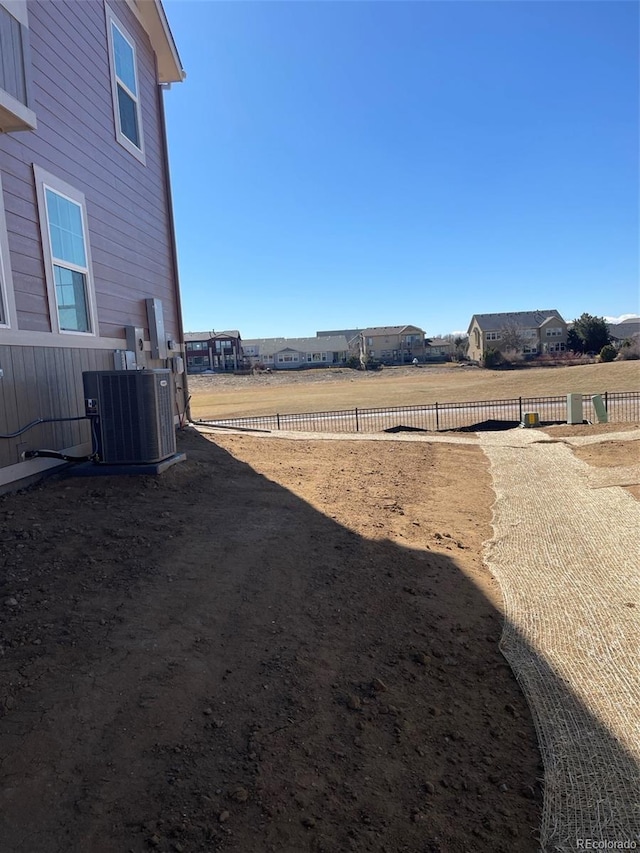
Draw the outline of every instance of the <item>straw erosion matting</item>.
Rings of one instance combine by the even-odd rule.
[[[543,851],[574,851],[587,841],[598,845],[640,843],[639,769],[640,751],[638,656],[638,610],[640,539],[640,504],[624,486],[637,487],[640,481],[639,430],[593,437],[561,437],[559,430],[550,441],[531,430],[481,436],[481,443],[490,460],[496,499],[493,522],[494,534],[484,555],[505,597],[505,629],[501,645],[524,690],[534,715],[545,767],[545,788],[541,838]],[[573,447],[590,461],[614,463],[608,471],[593,469],[571,452]]]

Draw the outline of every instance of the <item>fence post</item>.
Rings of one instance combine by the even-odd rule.
[[[438,403],[437,400],[435,404],[436,422],[436,431],[439,431],[439,418]]]
[[[608,411],[608,392],[605,391],[604,396],[604,401],[605,411]]]
[[[280,430],[280,417],[279,413],[276,414],[277,422],[277,429]]]
[[[519,420],[521,424],[523,421],[522,402],[522,398],[520,395],[519,400]]]
[[[359,432],[359,427],[358,410],[356,406],[355,411],[355,416],[356,428],[356,432]]]

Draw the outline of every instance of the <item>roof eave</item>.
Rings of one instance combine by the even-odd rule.
[[[146,30],[157,58],[158,83],[163,84],[168,84],[176,82],[182,82],[186,76],[167,19],[161,0],[126,0]]]

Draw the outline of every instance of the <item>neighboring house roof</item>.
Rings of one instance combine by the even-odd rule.
[[[339,336],[329,336],[305,338],[282,338],[248,339],[243,342],[245,347],[258,347],[260,356],[272,355],[283,350],[287,349],[299,352],[315,352],[322,351],[340,352],[348,350],[346,338],[343,334]]]
[[[343,330],[323,331],[316,332],[316,337],[329,337],[344,336],[347,341],[350,341],[361,333],[362,329],[347,329]]]
[[[241,337],[239,330],[227,330],[225,331],[215,332],[211,334],[211,339],[222,339],[231,338],[240,339]]]
[[[607,324],[610,335],[616,340],[621,341],[628,339],[640,334],[640,317],[636,318],[632,318],[616,324]]]
[[[454,342],[444,339],[438,338],[434,338],[429,341],[429,346],[437,348],[450,347],[455,347]]]
[[[185,342],[191,342],[208,341],[213,339],[228,338],[241,338],[240,334],[238,330],[231,330],[219,332],[215,332],[215,330],[208,330],[210,331],[194,332],[185,333],[184,338]]]
[[[127,0],[128,5],[136,15],[145,29],[148,35],[157,58],[157,66],[158,82],[166,84],[183,81],[186,76],[162,4],[161,0]]]
[[[424,334],[423,330],[416,326],[412,325],[405,325],[401,326],[371,327],[361,330],[361,333],[366,336],[373,337],[399,335],[408,330],[414,330],[423,334]]]
[[[202,332],[189,332],[184,334],[184,342],[191,342],[208,341],[212,337],[213,333],[212,331],[206,331]]]
[[[469,331],[475,320],[482,331],[498,331],[503,328],[505,324],[514,323],[524,328],[537,328],[541,326],[550,319],[555,319],[561,321],[564,325],[565,321],[556,309],[542,310],[488,314],[474,314],[469,325]]]

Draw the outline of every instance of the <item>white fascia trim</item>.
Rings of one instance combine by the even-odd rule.
[[[2,345],[37,347],[48,347],[74,349],[92,349],[105,350],[126,349],[126,340],[118,338],[110,338],[85,335],[65,334],[14,329],[8,329],[2,328]]]
[[[0,89],[0,130],[4,132],[13,132],[37,129],[37,121],[35,112],[23,104],[3,89]]]
[[[34,163],[33,165],[40,227],[48,298],[52,330],[57,335],[67,338],[80,339],[86,341],[96,337],[98,332],[98,316],[91,253],[86,201],[83,193],[59,178],[49,173]],[[87,267],[87,293],[88,309],[91,331],[87,333],[69,331],[60,329],[54,278],[45,190],[45,186],[53,191],[61,194],[80,206],[84,232]]]
[[[0,89],[0,131],[11,132],[37,129],[37,122],[35,112],[5,91]],[[29,26],[26,0],[0,0],[0,5],[28,31]]]
[[[175,82],[182,82],[186,77],[164,9],[160,0],[126,0],[127,4],[146,31],[157,59],[158,84],[169,84]]]

